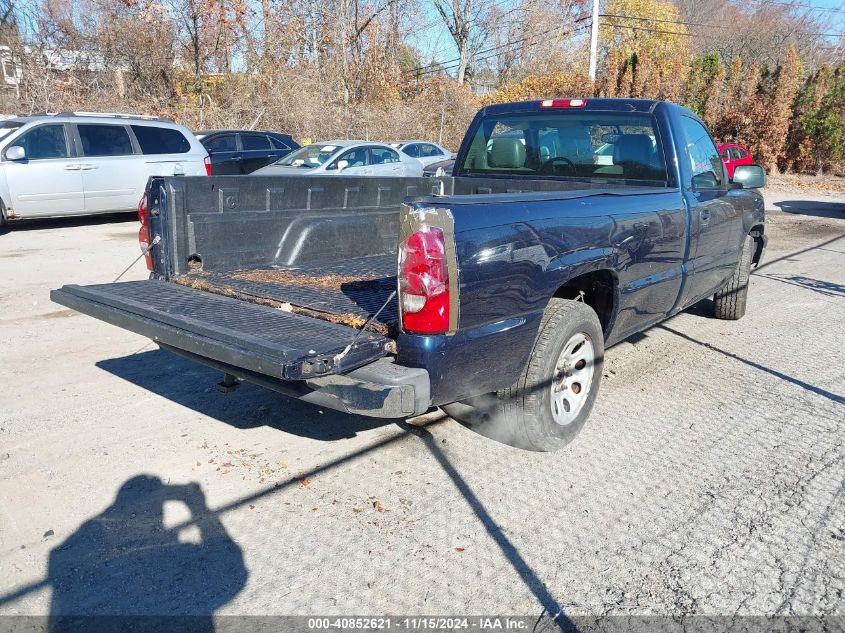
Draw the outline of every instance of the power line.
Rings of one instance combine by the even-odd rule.
[[[605,22],[605,25],[615,28],[620,28],[646,32],[677,35],[690,37],[694,34],[687,32],[675,31],[671,31],[659,29],[616,24],[609,24]]]
[[[823,7],[806,3],[792,2],[788,0],[747,0],[747,1],[758,4],[765,4],[781,6],[792,8],[803,8],[811,10],[836,13],[845,13],[845,8],[829,7]]]
[[[734,26],[707,23],[701,23],[661,19],[638,16],[632,16],[617,14],[600,14],[600,17],[652,22],[717,29],[728,30],[735,30]],[[801,32],[804,35],[809,35],[825,37],[841,37],[844,33]],[[625,25],[611,24],[613,26],[624,28],[636,28]],[[639,31],[645,29],[635,29]],[[674,33],[678,35],[684,33]]]
[[[478,56],[484,53],[488,53],[533,39],[529,46],[541,43],[535,38],[560,29],[564,26],[559,26],[536,34],[531,37],[527,37],[517,40],[485,49],[473,56],[471,60],[476,63],[497,57],[500,53],[493,53],[488,55]],[[454,69],[460,66],[460,58],[456,58],[435,66],[432,70],[428,71],[424,74]],[[590,24],[574,28],[566,32],[562,33],[562,37],[569,37],[590,28]],[[404,72],[413,72],[418,69],[412,69]]]
[[[435,71],[440,69],[443,64],[451,63],[460,59],[456,58],[442,62],[434,61],[427,65],[420,66],[405,72],[413,72],[427,68],[431,68]],[[442,16],[433,21],[434,24],[429,23],[415,30],[415,33],[430,29],[434,26],[445,26],[442,22]],[[497,18],[503,20],[513,13],[521,9],[520,5],[516,4]],[[489,8],[503,5],[514,0],[501,0],[493,3]],[[480,21],[484,16],[478,15],[466,24],[471,25]],[[439,53],[446,53],[447,51],[441,50],[434,52],[431,56],[433,59]],[[575,20],[579,22],[590,17],[586,15]]]
[[[504,48],[510,47],[552,32],[565,28],[565,25],[560,25],[538,33],[488,48],[477,52],[472,58],[476,61],[480,60],[479,55]],[[433,69],[425,73],[439,71],[444,69],[448,69],[449,65],[458,62],[454,67],[460,64],[461,57],[457,57],[443,62],[433,62],[427,65],[417,67],[404,72],[413,73],[427,69]],[[570,32],[563,34],[568,36],[570,34],[588,28],[589,24],[585,27],[573,28]],[[576,23],[586,20],[587,16],[576,21]]]

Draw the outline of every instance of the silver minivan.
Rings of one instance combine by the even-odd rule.
[[[150,175],[207,175],[211,172],[208,154],[196,137],[186,128],[164,119],[126,115],[78,112],[0,120],[0,227],[7,220],[81,215],[131,211],[136,209]]]

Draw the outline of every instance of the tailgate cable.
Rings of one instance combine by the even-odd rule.
[[[397,290],[393,290],[393,291],[378,311],[368,318],[364,324],[353,337],[351,341],[342,352],[334,357],[335,367],[351,350],[355,343],[371,322],[375,320],[393,299],[397,295]]]
[[[154,239],[145,247],[141,249],[140,255],[133,260],[114,280],[112,283],[117,283],[119,280],[121,278],[143,257],[156,245],[161,241],[161,235],[156,235]]]

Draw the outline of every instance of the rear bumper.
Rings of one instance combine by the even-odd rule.
[[[302,381],[285,381],[196,354],[161,343],[162,348],[166,349],[198,363],[234,376],[239,379],[319,406],[357,415],[381,418],[403,418],[421,414],[428,410],[431,404],[429,373],[424,369],[403,367],[394,363],[391,358],[383,358],[343,375],[329,375]]]

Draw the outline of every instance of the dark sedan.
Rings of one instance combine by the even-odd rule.
[[[248,174],[283,157],[300,146],[289,135],[272,132],[243,130],[210,130],[197,132],[196,135],[208,152],[210,158],[212,175],[233,175]]]

